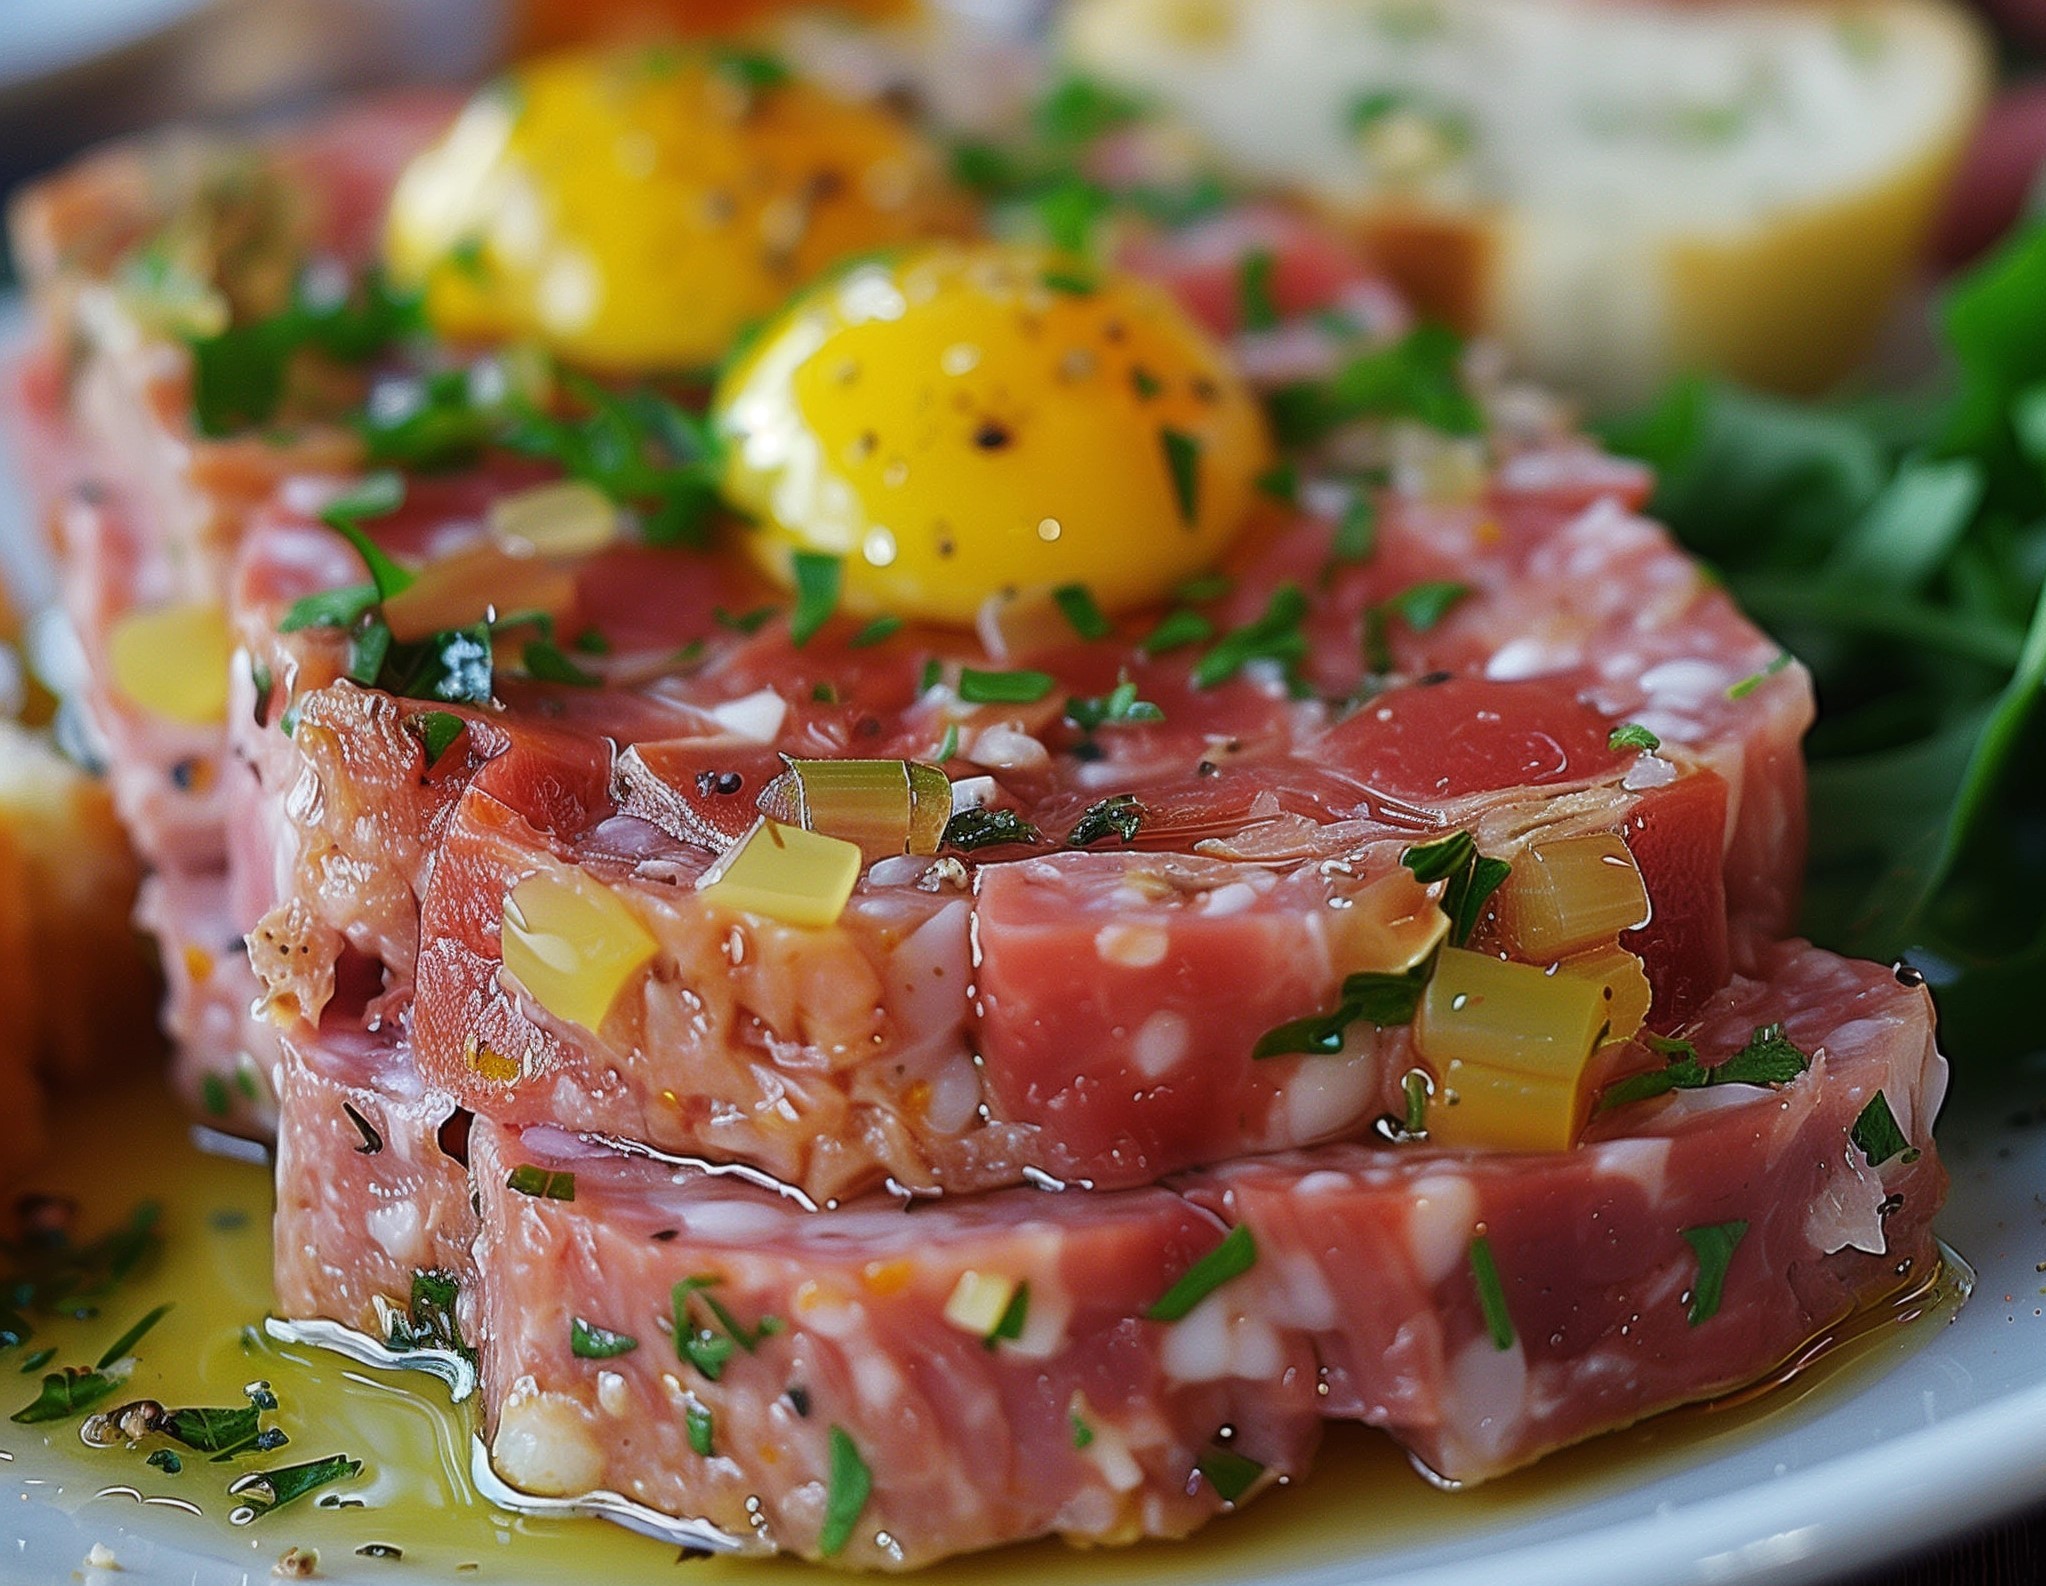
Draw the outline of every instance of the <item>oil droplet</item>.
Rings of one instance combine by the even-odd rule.
[[[1062,533],[1062,526],[1059,520],[1053,517],[1045,517],[1037,524],[1037,533],[1040,540],[1049,543],[1058,541]]]
[[[891,488],[899,488],[908,482],[909,468],[907,463],[899,458],[891,461],[884,467],[881,478],[884,485]]]
[[[963,376],[978,367],[981,355],[979,349],[969,344],[957,343],[946,348],[940,358],[941,367],[946,374],[956,377]]]
[[[886,567],[893,563],[898,553],[898,546],[894,535],[886,527],[876,526],[869,530],[863,541],[862,554],[869,564],[876,567]]]

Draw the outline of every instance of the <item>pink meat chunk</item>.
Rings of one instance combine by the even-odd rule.
[[[1709,1002],[1690,1033],[1706,1066],[1725,1060],[1760,1027],[1777,1024],[1813,1060],[1807,1073],[1776,1090],[1741,1084],[1681,1091],[1605,1111],[1576,1151],[1524,1157],[1374,1151],[1352,1145],[1235,1163],[1178,1181],[1182,1192],[1256,1236],[1261,1315],[1314,1341],[1328,1414],[1384,1426],[1441,1479],[1472,1483],[1523,1464],[1560,1445],[1763,1378],[1849,1312],[1933,1272],[1939,1259],[1929,1227],[1947,1182],[1930,1144],[1947,1068],[1934,1047],[1929,995],[1886,969],[1792,943],[1765,952],[1760,980],[1738,979]],[[1875,1163],[1855,1141],[1856,1124],[1879,1091],[1910,1149]],[[1739,1225],[1716,1306],[1699,1315],[1712,1261],[1692,1241],[1721,1239]],[[1481,1235],[1498,1274],[1501,1317],[1488,1317],[1471,1248]]]
[[[743,1550],[780,1549],[860,1567],[909,1568],[947,1554],[1050,1533],[1092,1542],[1181,1535],[1305,1466],[1318,1440],[1310,1355],[1245,1315],[1226,1311],[1217,1329],[1148,1319],[1144,1314],[1225,1237],[1219,1221],[1163,1190],[1053,1198],[1028,1189],[915,1207],[865,1204],[816,1213],[738,1179],[602,1151],[553,1128],[514,1132],[478,1121],[471,1156],[482,1201],[483,1377],[494,1465],[515,1486],[562,1497],[606,1489],[661,1513],[707,1521]],[[988,1293],[1002,1315],[1017,1307],[1011,1338],[956,1296]],[[871,1491],[852,1503],[855,1458]]]
[[[1039,1191],[814,1210],[737,1172],[661,1160],[545,1127],[520,1131],[478,1122],[472,1164],[483,1211],[477,1258],[485,1302],[483,1376],[496,1466],[512,1484],[552,1497],[610,1490],[663,1514],[704,1520],[740,1544],[821,1553],[835,1426],[858,1448],[874,1489],[838,1561],[891,1568],[1049,1530],[1086,1537],[1180,1534],[1220,1507],[1215,1471],[1259,1482],[1302,1473],[1316,1416],[1383,1426],[1441,1481],[1475,1483],[1576,1440],[1764,1378],[1849,1314],[1930,1277],[1939,1259],[1928,1228],[1946,1183],[1929,1136],[1945,1080],[1922,987],[1794,943],[1767,954],[1765,980],[1735,980],[1687,1028],[1704,1067],[1715,1068],[1772,1025],[1810,1056],[1810,1068],[1778,1088],[1730,1083],[1612,1107],[1578,1151],[1523,1157],[1341,1144],[1234,1163],[1138,1191]],[[1239,1260],[1170,1322],[1153,1309],[1178,1279],[1218,1259],[1227,1226]],[[1857,1130],[1878,1091],[1907,1147],[1890,1153]],[[1027,1280],[1013,1339],[984,1343]],[[1472,1260],[1481,1238],[1497,1288]],[[688,1309],[677,1345],[676,1284]],[[1218,1450],[1256,1463],[1217,1466]]]
[[[452,1283],[463,1307],[456,1319],[461,1326],[474,1303],[472,1244],[477,1230],[465,1160],[467,1122],[447,1096],[423,1084],[401,1042],[343,1030],[285,1043],[280,1066],[273,1274],[279,1312],[290,1319],[331,1319],[381,1342],[403,1345],[430,1322],[414,1314],[420,1278]]]

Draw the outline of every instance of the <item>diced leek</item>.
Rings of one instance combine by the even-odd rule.
[[[995,593],[984,600],[976,616],[976,633],[993,661],[1004,663],[1035,656],[1074,643],[1077,634],[1051,587],[1041,586]]]
[[[1432,892],[1403,867],[1378,878],[1350,898],[1347,907],[1333,910],[1327,917],[1334,966],[1340,973],[1377,972],[1396,974],[1417,966],[1444,941],[1451,924]]]
[[[1606,1039],[1610,1041],[1629,1040],[1642,1028],[1652,1003],[1652,990],[1641,959],[1615,944],[1609,944],[1564,957],[1556,966],[1561,973],[1588,980],[1600,988],[1609,1027]]]
[[[1461,949],[1444,948],[1415,1022],[1416,1047],[1438,1074],[1437,1092],[1426,1114],[1430,1140],[1438,1144],[1524,1150],[1566,1150],[1573,1142],[1588,1105],[1587,1065],[1607,1018],[1602,988],[1590,980]]]
[[[946,1321],[955,1327],[981,1338],[990,1337],[1001,1322],[1016,1292],[1017,1281],[1005,1276],[968,1270],[961,1274],[948,1299],[942,1313]]]
[[[855,843],[868,860],[903,854],[936,854],[952,810],[951,782],[937,766],[902,760],[788,760],[787,769],[762,791],[758,808],[773,820]]]
[[[495,500],[490,508],[489,529],[502,548],[516,556],[573,557],[603,550],[618,539],[620,530],[619,511],[615,503],[595,486],[581,480],[564,480],[532,487]]]
[[[234,640],[226,614],[217,603],[185,603],[129,614],[115,623],[109,637],[109,665],[114,688],[127,700],[151,714],[190,725],[217,725],[226,719]]]
[[[409,643],[442,631],[472,626],[487,619],[540,613],[561,622],[573,608],[577,589],[573,575],[538,556],[514,556],[487,540],[434,561],[418,573],[415,582],[383,603],[383,616],[396,640]]]
[[[703,897],[720,905],[798,926],[822,927],[834,924],[841,915],[861,872],[862,854],[857,844],[763,817],[697,882]]]
[[[579,870],[554,870],[535,875],[518,884],[506,898],[502,920],[502,956],[504,965],[537,1003],[556,1018],[597,1032],[623,988],[655,955],[658,944],[630,909],[605,887]]]
[[[1496,896],[1500,928],[1518,955],[1550,963],[1646,923],[1651,909],[1640,873],[1622,838],[1612,833],[1596,833],[1535,844],[1513,861],[1511,874]]]

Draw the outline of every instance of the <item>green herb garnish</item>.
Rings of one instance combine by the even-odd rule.
[[[1034,703],[1047,697],[1054,689],[1056,680],[1049,673],[1033,670],[987,671],[962,666],[956,689],[960,701],[971,704]]]
[[[1400,860],[1422,884],[1446,883],[1440,904],[1451,921],[1450,944],[1461,948],[1469,941],[1488,901],[1510,874],[1510,863],[1478,854],[1475,842],[1467,832],[1461,831],[1404,850]]]
[[[1871,1167],[1877,1166],[1901,1154],[1906,1164],[1916,1161],[1922,1153],[1911,1145],[1898,1124],[1884,1092],[1878,1089],[1871,1096],[1852,1127],[1851,1140]]]
[[[318,1460],[265,1472],[255,1472],[241,1478],[228,1487],[230,1494],[242,1499],[252,1512],[251,1519],[260,1518],[334,1482],[361,1474],[362,1462],[345,1455],[335,1455]]]
[[[954,812],[943,831],[942,845],[964,852],[1002,844],[1034,844],[1040,840],[1039,833],[1013,810],[969,807]]]
[[[516,1192],[534,1198],[572,1202],[576,1197],[576,1185],[574,1172],[544,1169],[528,1163],[513,1168],[507,1176],[506,1186]]]
[[[1163,449],[1181,519],[1190,528],[1198,522],[1199,506],[1199,473],[1202,445],[1197,437],[1166,426],[1160,431]]]
[[[1793,1080],[1810,1068],[1810,1058],[1786,1038],[1781,1023],[1756,1028],[1747,1043],[1724,1063],[1708,1068],[1699,1061],[1695,1046],[1686,1041],[1645,1036],[1646,1043],[1666,1057],[1665,1068],[1623,1078],[1607,1087],[1599,1102],[1600,1111],[1678,1090],[1734,1083],[1776,1088]]]
[[[1247,1225],[1238,1225],[1230,1230],[1220,1243],[1201,1257],[1144,1312],[1146,1319],[1169,1323],[1181,1320],[1212,1292],[1251,1269],[1257,1260],[1255,1238]]]
[[[1067,838],[1066,847],[1083,848],[1112,836],[1127,844],[1134,840],[1145,817],[1145,810],[1134,795],[1125,793],[1110,796],[1090,806],[1080,817]]]
[[[1013,1341],[1020,1338],[1027,1321],[1029,1298],[1029,1282],[1019,1283],[997,1321],[983,1339],[984,1346],[992,1352],[1001,1341]]]
[[[1235,1451],[1210,1447],[1197,1462],[1196,1469],[1205,1477],[1225,1504],[1234,1505],[1244,1497],[1264,1473],[1265,1466]]]
[[[589,1359],[607,1359],[632,1352],[638,1348],[638,1338],[590,1323],[579,1315],[571,1318],[570,1345],[572,1356]]]
[[[1614,728],[1609,734],[1608,745],[1610,750],[1617,752],[1631,748],[1653,754],[1660,746],[1660,738],[1647,728],[1637,723],[1628,722]]]
[[[1699,1270],[1688,1307],[1689,1325],[1700,1326],[1718,1312],[1725,1279],[1733,1255],[1750,1225],[1744,1219],[1726,1222],[1683,1229],[1682,1236],[1696,1254]]]
[[[798,550],[791,560],[796,589],[796,602],[790,623],[791,641],[800,649],[823,628],[835,612],[840,598],[843,569],[841,557]]]
[[[1273,290],[1276,260],[1272,251],[1260,249],[1246,254],[1240,262],[1237,275],[1237,293],[1239,318],[1243,329],[1255,332],[1273,330],[1281,324],[1281,316],[1276,304]]]
[[[1113,626],[1102,612],[1088,588],[1080,584],[1067,584],[1054,589],[1052,595],[1066,621],[1081,638],[1092,641],[1106,639],[1113,631]]]
[[[835,1423],[829,1430],[830,1465],[826,1493],[826,1508],[818,1544],[819,1555],[829,1558],[843,1551],[871,1494],[872,1476],[853,1439]]]
[[[1502,1351],[1511,1348],[1515,1340],[1515,1332],[1502,1281],[1486,1235],[1479,1234],[1470,1241],[1468,1259],[1483,1316],[1495,1347]]]

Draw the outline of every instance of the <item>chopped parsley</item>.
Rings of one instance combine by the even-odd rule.
[[[713,619],[721,626],[746,636],[752,636],[779,614],[779,608],[771,604],[740,613],[732,613],[721,606],[713,607]]]
[[[1350,496],[1337,523],[1332,544],[1332,554],[1339,561],[1358,563],[1369,561],[1376,548],[1378,513],[1376,503],[1370,495],[1360,490]]]
[[[992,1352],[1001,1341],[1013,1341],[1020,1338],[1027,1321],[1029,1298],[1029,1283],[1025,1281],[1019,1284],[994,1325],[983,1338],[984,1347]]]
[[[1410,1070],[1403,1076],[1402,1087],[1406,1107],[1402,1122],[1405,1135],[1418,1138],[1426,1133],[1426,1118],[1431,1092],[1429,1076],[1421,1070]]]
[[[1264,1473],[1265,1467],[1260,1463],[1232,1450],[1210,1447],[1197,1462],[1196,1468],[1226,1504],[1234,1505],[1246,1495]]]
[[[427,769],[431,769],[465,731],[467,724],[464,718],[446,711],[426,711],[407,718],[406,727],[421,743]]]
[[[1884,1092],[1879,1089],[1873,1093],[1856,1120],[1851,1132],[1852,1142],[1872,1168],[1901,1154],[1906,1165],[1920,1158],[1921,1152],[1911,1145],[1899,1126]]]
[[[1134,840],[1145,817],[1145,809],[1133,794],[1123,793],[1104,798],[1084,811],[1068,836],[1066,844],[1069,848],[1083,848],[1113,836],[1126,845]]]
[[[1779,654],[1760,670],[1730,685],[1725,692],[1727,699],[1737,701],[1743,699],[1756,691],[1764,682],[1787,668],[1792,658],[1786,651]]]
[[[578,666],[550,640],[536,639],[526,643],[522,651],[522,661],[526,675],[537,681],[580,687],[598,687],[602,683],[600,678]]]
[[[724,44],[711,49],[711,60],[714,72],[750,92],[761,92],[781,86],[792,80],[792,72],[785,62],[765,51]]]
[[[1246,254],[1240,262],[1237,275],[1237,296],[1240,322],[1245,330],[1257,332],[1272,330],[1281,325],[1281,316],[1274,297],[1275,257],[1271,250],[1259,249]]]
[[[1716,1314],[1720,1306],[1725,1278],[1734,1253],[1749,1227],[1747,1220],[1733,1220],[1722,1223],[1703,1225],[1682,1230],[1682,1236],[1691,1246],[1697,1258],[1698,1270],[1687,1313],[1690,1326],[1700,1326]]]
[[[1073,1447],[1077,1450],[1083,1450],[1090,1446],[1096,1436],[1091,1426],[1085,1421],[1077,1410],[1070,1410],[1069,1417]]]
[[[837,556],[798,550],[793,556],[792,565],[797,597],[790,623],[791,641],[799,648],[807,644],[823,627],[835,612],[840,598],[843,569],[842,559]]]
[[[338,1454],[318,1460],[265,1472],[252,1473],[236,1481],[228,1488],[231,1495],[241,1498],[252,1512],[250,1519],[259,1518],[336,1481],[361,1474],[362,1461]]]
[[[174,1450],[159,1448],[148,1456],[146,1463],[149,1467],[163,1471],[167,1475],[175,1476],[182,1472],[183,1463],[181,1458]]]
[[[1648,1035],[1643,1039],[1666,1059],[1664,1068],[1622,1078],[1606,1088],[1599,1102],[1600,1111],[1674,1091],[1732,1083],[1774,1088],[1794,1080],[1810,1067],[1810,1058],[1785,1037],[1781,1023],[1757,1027],[1742,1048],[1721,1064],[1708,1068],[1700,1062],[1694,1044]]]
[[[592,1324],[579,1315],[571,1318],[570,1345],[572,1356],[588,1359],[607,1359],[630,1353],[638,1348],[638,1338]]]
[[[1269,409],[1280,445],[1290,448],[1313,443],[1344,424],[1367,418],[1407,418],[1452,435],[1477,436],[1486,428],[1483,414],[1466,389],[1462,371],[1464,343],[1454,332],[1437,324],[1424,324],[1393,344],[1359,354],[1328,380],[1284,386],[1271,395]]]
[[[1450,945],[1462,947],[1470,940],[1487,902],[1508,877],[1511,869],[1509,862],[1480,855],[1469,833],[1461,830],[1402,851],[1401,861],[1421,883],[1446,882],[1440,905],[1451,921]]]
[[[1471,1240],[1468,1251],[1468,1260],[1482,1313],[1495,1348],[1502,1351],[1511,1348],[1515,1340],[1515,1332],[1502,1281],[1486,1235],[1480,1233]]]
[[[884,615],[873,619],[857,631],[847,642],[851,648],[868,648],[878,645],[901,631],[904,626],[903,618],[892,615]]]
[[[676,1283],[671,1290],[672,1321],[678,1358],[695,1366],[708,1381],[718,1381],[736,1348],[752,1355],[765,1339],[782,1331],[784,1325],[778,1316],[766,1315],[751,1329],[744,1327],[712,1291],[724,1282],[720,1276],[699,1274]],[[711,1323],[698,1323],[694,1308],[699,1299],[711,1315]]]
[[[957,694],[961,701],[970,704],[1033,703],[1048,697],[1055,685],[1055,679],[1048,673],[1032,670],[988,671],[962,666],[958,679]]]
[[[362,529],[361,523],[389,516],[402,506],[406,493],[403,477],[391,471],[380,471],[364,477],[358,484],[329,503],[320,513],[321,521],[348,540],[361,557],[370,574],[377,600],[387,600],[416,584],[416,576],[393,561]]]
[[[1298,665],[1307,657],[1309,646],[1302,624],[1310,607],[1306,596],[1297,586],[1289,583],[1280,586],[1272,593],[1264,613],[1251,622],[1229,632],[1196,664],[1191,678],[1198,688],[1211,688],[1231,679],[1255,660],[1278,662],[1290,681],[1296,678]]]
[[[1262,1035],[1251,1051],[1254,1060],[1292,1054],[1335,1055],[1343,1051],[1348,1029],[1361,1018],[1381,1029],[1411,1024],[1436,966],[1432,956],[1402,973],[1360,972],[1345,977],[1336,1009],[1283,1023]]]
[[[1660,746],[1660,738],[1647,728],[1637,723],[1628,722],[1616,727],[1609,733],[1608,744],[1609,749],[1616,752],[1631,748],[1653,754]]]
[[[818,1549],[821,1556],[831,1558],[844,1550],[871,1494],[872,1476],[853,1439],[835,1423],[829,1430],[829,1469],[824,1520],[819,1534]]]
[[[507,1187],[516,1192],[534,1198],[573,1202],[576,1197],[576,1180],[573,1172],[543,1169],[528,1163],[513,1167],[506,1180]]]
[[[1186,609],[1177,609],[1168,613],[1141,642],[1141,647],[1148,655],[1156,655],[1192,644],[1204,642],[1214,636],[1214,625],[1208,618],[1198,612]]]
[[[1300,485],[1298,464],[1289,459],[1275,464],[1258,476],[1254,483],[1259,493],[1284,505],[1292,506],[1297,504]]]
[[[1365,614],[1364,645],[1367,663],[1376,675],[1387,676],[1397,668],[1390,644],[1390,631],[1393,620],[1403,620],[1410,630],[1421,635],[1434,629],[1452,608],[1471,593],[1469,587],[1455,581],[1435,580],[1416,584],[1382,604],[1369,608]]]
[[[450,1273],[434,1269],[416,1271],[411,1279],[407,1310],[388,1317],[386,1342],[390,1348],[401,1352],[441,1350],[474,1363],[476,1353],[463,1339],[458,1318],[459,1280]]]
[[[1067,622],[1081,638],[1092,641],[1108,638],[1114,627],[1100,609],[1089,589],[1083,584],[1066,584],[1053,590],[1052,597]]]
[[[70,1367],[44,1376],[38,1397],[27,1406],[11,1415],[10,1420],[19,1424],[38,1424],[68,1419],[80,1415],[114,1394],[132,1375],[135,1363],[129,1358],[107,1367],[89,1369]]]
[[[1103,727],[1157,722],[1164,720],[1164,712],[1155,704],[1138,698],[1136,682],[1124,677],[1108,695],[1088,697],[1074,696],[1066,700],[1064,714],[1084,734],[1090,736]]]
[[[703,1457],[712,1457],[714,1450],[714,1437],[715,1425],[713,1412],[708,1408],[692,1400],[686,1407],[685,1418],[687,1437],[692,1451]]]
[[[955,811],[948,821],[942,836],[942,846],[965,852],[1002,844],[1031,844],[1040,841],[1039,833],[1014,810],[970,807]]]
[[[1161,431],[1161,441],[1182,523],[1191,528],[1199,521],[1199,474],[1202,446],[1198,437],[1165,426]]]
[[[1256,1264],[1257,1252],[1254,1237],[1248,1225],[1238,1225],[1230,1230],[1222,1241],[1196,1261],[1144,1314],[1148,1320],[1171,1323],[1182,1319],[1215,1290],[1251,1269]]]
[[[252,1448],[260,1433],[260,1409],[254,1402],[237,1408],[195,1407],[175,1409],[165,1414],[158,1427],[164,1434],[198,1452],[216,1455],[232,1455]]]

